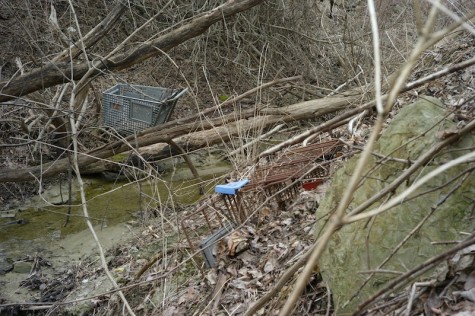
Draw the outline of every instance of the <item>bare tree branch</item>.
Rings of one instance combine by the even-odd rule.
[[[53,63],[64,62],[71,58],[73,59],[80,55],[82,51],[82,45],[86,49],[92,46],[109,33],[127,8],[128,7],[119,0],[117,3],[107,16],[95,27],[91,30],[82,38],[78,41],[74,43],[69,47],[64,50],[53,59]]]
[[[93,65],[94,70],[91,73],[91,77],[100,74],[105,70],[114,71],[121,70],[142,62],[163,52],[168,51],[186,41],[203,33],[212,25],[228,17],[251,8],[263,2],[265,0],[249,0],[233,1],[231,0],[220,6],[203,14],[178,28],[151,41],[147,41],[136,47],[124,53],[113,56],[109,59],[105,60],[94,60]],[[79,80],[88,72],[89,68],[87,62],[72,64],[65,62],[56,63],[54,62],[49,62],[42,67],[20,76],[9,80],[0,82],[0,102],[4,102],[29,93],[73,80]]]
[[[173,123],[170,128],[160,130],[150,129],[148,133],[137,134],[137,148],[159,143],[168,143],[172,140],[191,132],[210,130],[206,136],[196,137],[196,144],[190,144],[189,139],[183,143],[176,142],[187,150],[199,148],[227,140],[232,135],[245,128],[251,129],[257,126],[270,126],[277,123],[292,122],[309,119],[350,107],[352,102],[356,100],[357,96],[351,97],[335,97],[303,102],[276,109],[262,109],[258,111],[261,116],[255,116],[255,110],[242,111],[238,122],[234,113],[218,118],[181,124]],[[29,180],[38,177],[50,177],[67,170],[69,164],[68,159],[61,159],[56,161],[20,170],[6,169],[0,170],[0,182],[13,182]],[[126,141],[120,140],[79,155],[78,161],[81,172],[88,165],[99,160],[130,150],[130,144]],[[164,148],[157,156],[167,153],[167,158],[172,153],[181,154],[174,149]]]

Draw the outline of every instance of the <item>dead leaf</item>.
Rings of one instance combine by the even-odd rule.
[[[258,221],[261,223],[263,222],[270,217],[271,213],[271,209],[267,206],[265,206],[260,210],[259,215]]]
[[[182,308],[177,307],[173,306],[170,306],[163,312],[163,316],[184,316],[185,314],[185,310]]]
[[[195,287],[189,286],[186,292],[186,293],[179,298],[178,303],[180,305],[186,302],[188,302],[192,301],[197,297],[198,293],[198,292]]]
[[[238,273],[235,266],[228,266],[226,269],[227,272],[233,277],[237,277]]]
[[[268,273],[274,270],[276,265],[277,265],[277,260],[273,257],[272,257],[268,259],[264,266],[264,272]]]
[[[262,272],[260,272],[260,271],[256,269],[257,270],[251,270],[248,272],[252,275],[253,279],[261,279],[263,276]]]
[[[289,226],[292,225],[293,221],[293,220],[292,218],[289,218],[285,219],[283,222],[282,220],[282,224],[287,225],[285,226]]]
[[[209,283],[212,285],[216,284],[217,280],[217,274],[215,269],[211,269],[207,274],[206,277]]]
[[[247,283],[239,279],[235,279],[230,282],[230,286],[234,287],[235,288],[243,290],[247,288]]]
[[[452,129],[447,129],[443,131],[441,131],[436,134],[438,139],[442,140],[454,135],[458,134],[458,130],[455,128],[450,128]]]
[[[426,301],[424,305],[424,309],[426,312],[426,314],[430,314],[430,311],[438,309],[442,304],[442,302],[440,298],[435,291],[434,288],[432,288]]]
[[[475,302],[475,288],[472,288],[472,289],[465,291],[455,291],[454,290],[453,295],[457,297],[461,297],[471,301],[471,302]]]
[[[248,238],[248,234],[244,233],[240,230],[236,230],[227,237],[227,245],[228,255],[232,257],[233,257],[237,254],[249,248]]]
[[[474,288],[475,288],[475,270],[470,273],[470,274],[467,278],[464,285],[464,290],[470,290]]]

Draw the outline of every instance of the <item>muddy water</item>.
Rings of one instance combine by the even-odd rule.
[[[200,196],[198,190],[197,181],[192,179],[190,171],[183,165],[166,174],[160,179],[132,183],[124,181],[119,182],[107,180],[99,177],[93,178],[84,178],[88,213],[97,230],[132,221],[139,222],[144,211],[160,207],[194,203]],[[71,215],[68,225],[65,225],[68,205],[58,205],[68,200],[67,187],[66,182],[46,188],[41,196],[37,196],[27,201],[19,208],[1,213],[0,224],[0,255],[9,258],[14,261],[43,249],[49,244],[64,239],[69,235],[84,231],[86,227],[77,186],[72,186]],[[230,166],[224,163],[218,163],[214,161],[211,165],[208,161],[199,171],[206,190],[212,190],[215,183],[213,179],[229,170]]]

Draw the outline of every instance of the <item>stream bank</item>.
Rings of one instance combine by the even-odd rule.
[[[97,247],[84,221],[78,188],[73,179],[70,219],[65,226],[68,210],[68,184],[63,180],[47,185],[41,194],[21,201],[13,201],[4,207],[0,212],[0,304],[60,300],[60,296],[44,297],[44,291],[60,274],[72,280],[74,266],[78,266],[86,258],[95,255]],[[147,179],[139,181],[115,180],[116,175],[89,177],[84,177],[86,198],[90,218],[105,250],[120,246],[123,241],[132,239],[138,230],[143,229],[145,224],[150,225],[161,216],[161,212],[177,212],[200,198],[198,187],[199,181],[207,191],[214,187],[215,178],[229,171],[230,165],[216,154],[208,152],[192,156],[200,174],[200,180],[194,179],[188,167],[177,158],[166,159],[163,164],[165,171],[159,178]]]

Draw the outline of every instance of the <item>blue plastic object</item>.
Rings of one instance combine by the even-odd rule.
[[[244,179],[242,180],[225,184],[216,185],[215,190],[216,193],[226,194],[231,195],[235,195],[239,189],[246,185],[249,181],[248,179]]]

